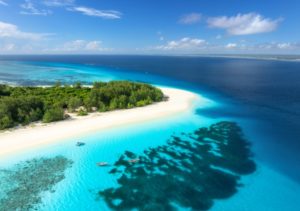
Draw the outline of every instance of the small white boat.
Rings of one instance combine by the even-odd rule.
[[[97,164],[97,166],[107,166],[109,164],[106,162],[99,162],[95,164]]]
[[[132,159],[127,161],[130,163],[135,163],[139,162],[139,159]]]

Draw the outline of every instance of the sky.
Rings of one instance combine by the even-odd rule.
[[[0,0],[0,54],[261,54],[300,54],[300,0],[181,0],[88,0]]]

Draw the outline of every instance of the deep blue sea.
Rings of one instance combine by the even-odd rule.
[[[149,147],[156,147],[167,143],[168,138],[175,134],[188,133],[199,127],[204,127],[222,120],[236,121],[242,128],[247,139],[251,143],[251,147],[258,169],[252,174],[241,178],[242,187],[231,197],[215,200],[211,210],[299,210],[300,204],[300,84],[300,62],[252,59],[211,57],[147,56],[73,56],[0,56],[0,83],[23,85],[49,85],[58,81],[69,84],[79,81],[85,84],[90,84],[96,80],[108,81],[113,80],[131,80],[147,82],[157,85],[168,86],[189,90],[197,93],[206,99],[206,103],[196,104],[194,109],[183,114],[166,119],[114,129],[103,133],[92,134],[81,138],[90,144],[80,150],[72,148],[73,140],[49,147],[45,151],[26,152],[18,157],[0,161],[0,167],[7,167],[23,160],[40,156],[63,155],[75,161],[73,167],[67,171],[66,179],[57,185],[55,193],[45,193],[40,210],[109,210],[107,203],[100,198],[96,200],[95,193],[106,188],[118,186],[115,179],[104,169],[91,168],[95,161],[104,160],[114,162],[126,149],[135,153],[141,153]]]

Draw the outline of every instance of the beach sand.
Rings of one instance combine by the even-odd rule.
[[[164,94],[169,97],[168,101],[161,102],[150,105],[144,107],[100,113],[96,112],[83,117],[72,116],[70,119],[58,122],[46,124],[37,123],[26,127],[4,131],[0,133],[0,157],[1,157],[43,146],[86,134],[124,125],[147,121],[162,118],[186,111],[193,106],[193,102],[199,97],[194,93],[179,89],[169,88],[161,88]]]

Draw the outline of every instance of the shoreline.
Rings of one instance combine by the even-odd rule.
[[[186,111],[193,106],[193,102],[199,97],[195,93],[184,90],[173,88],[165,88],[159,87],[165,95],[169,97],[168,101],[164,101],[156,103],[143,107],[106,112],[101,113],[97,112],[81,117],[77,116],[73,116],[69,119],[61,121],[45,124],[39,123],[15,129],[7,130],[0,132],[0,157],[9,156],[16,153],[55,143],[86,134],[100,131],[125,125],[138,123],[166,117]]]

